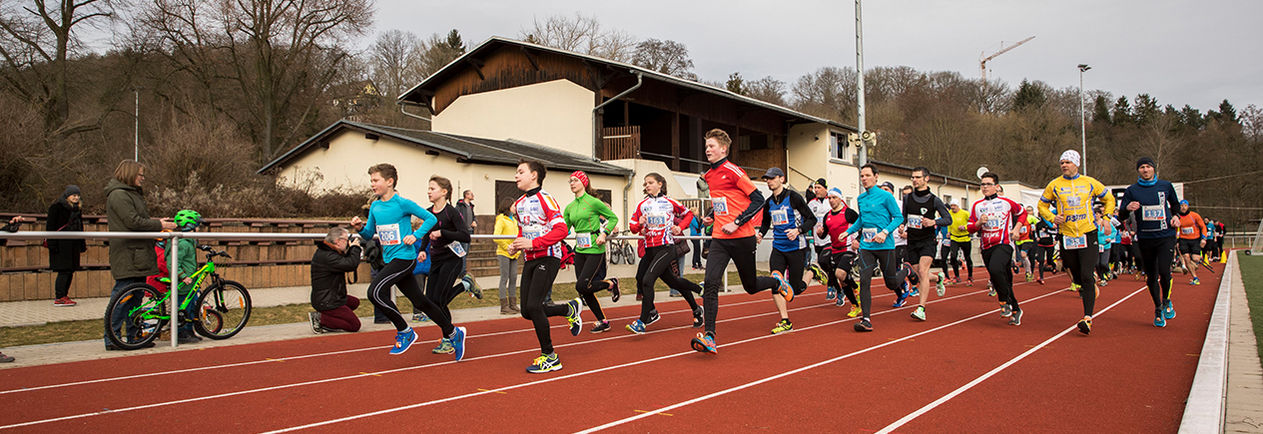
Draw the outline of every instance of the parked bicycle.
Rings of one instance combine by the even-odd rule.
[[[217,273],[214,257],[232,258],[224,252],[213,250],[210,246],[202,245],[198,248],[208,253],[206,264],[191,276],[193,290],[180,301],[177,321],[181,323],[191,323],[196,333],[207,338],[218,340],[226,339],[238,334],[248,321],[252,310],[250,295],[244,286],[237,282],[221,278]],[[142,348],[159,337],[164,329],[170,324],[169,298],[174,291],[161,291],[146,283],[137,283],[129,286],[109,301],[104,318],[107,339],[114,345],[127,350]],[[122,319],[121,323],[110,326],[116,310]],[[202,284],[208,277],[210,283],[203,289]],[[163,277],[162,282],[170,284],[169,279]]]
[[[630,265],[635,263],[637,256],[636,251],[627,240],[614,238],[616,237],[631,234],[626,231],[617,231],[609,235],[607,253],[611,264],[616,264],[623,262]]]

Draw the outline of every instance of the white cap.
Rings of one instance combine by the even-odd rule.
[[[1081,159],[1080,155],[1077,151],[1073,150],[1067,150],[1061,154],[1059,161],[1069,161],[1076,166],[1080,166]]]

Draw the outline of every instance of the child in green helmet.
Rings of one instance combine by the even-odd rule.
[[[197,241],[190,238],[180,238],[178,242],[177,257],[179,285],[177,286],[181,304],[192,290],[192,279],[189,277],[197,271],[196,253]],[[183,232],[194,232],[202,223],[202,216],[195,211],[186,209],[178,212],[173,219],[177,230]],[[178,343],[182,344],[193,343],[201,341],[194,331],[191,323],[180,323]],[[196,314],[196,309],[195,303],[190,303],[185,312],[186,316]],[[170,249],[165,249],[163,260],[170,264]]]

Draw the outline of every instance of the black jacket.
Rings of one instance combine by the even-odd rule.
[[[86,242],[82,239],[48,239],[47,244],[49,251],[49,264],[51,269],[59,271],[76,271],[80,266],[81,253],[86,251]],[[46,227],[46,231],[79,232],[83,230],[80,207],[69,204],[64,196],[49,207]]]
[[[316,242],[317,250],[311,261],[311,282],[312,286],[311,303],[314,309],[318,311],[325,311],[334,309],[345,305],[347,293],[345,273],[353,271],[357,268],[360,260],[361,250],[359,246],[350,246],[345,254],[340,253],[321,240]]]

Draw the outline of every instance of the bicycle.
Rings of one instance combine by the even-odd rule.
[[[239,333],[248,321],[252,310],[250,295],[244,286],[237,282],[221,278],[217,273],[214,257],[232,258],[226,252],[213,250],[209,245],[200,245],[199,249],[208,253],[207,262],[191,276],[193,289],[180,303],[177,320],[181,323],[191,323],[197,334],[215,340],[227,339]],[[122,349],[131,350],[142,348],[155,340],[170,322],[169,305],[172,290],[161,291],[146,283],[135,283],[127,287],[109,301],[104,318],[107,339],[114,345]],[[211,282],[206,288],[202,288],[202,283],[209,277]],[[120,319],[111,322],[116,313]],[[169,284],[169,279],[164,278],[159,280]],[[194,312],[190,318],[185,312]]]
[[[617,231],[610,234],[607,244],[607,252],[609,255],[609,260],[611,264],[617,264],[621,261],[630,265],[635,263],[637,255],[634,248],[632,248],[630,243],[625,240],[615,238],[630,233],[626,231]]]

